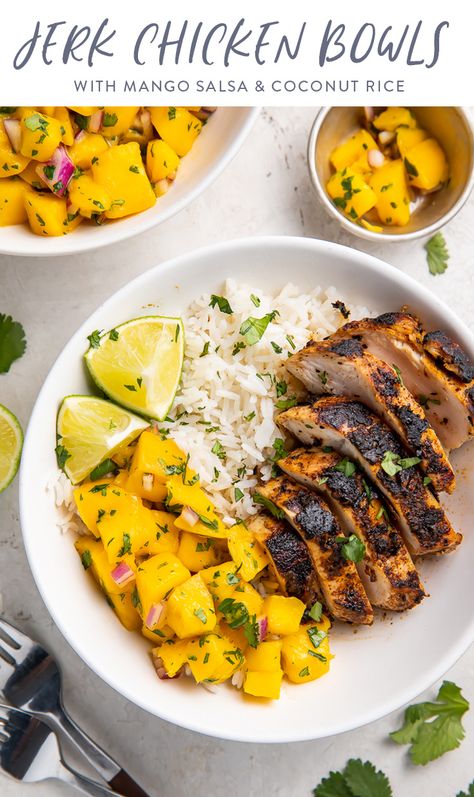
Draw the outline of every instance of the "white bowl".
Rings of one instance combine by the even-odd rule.
[[[471,448],[466,446],[455,454],[454,463],[458,472],[458,488],[453,496],[443,500],[456,527],[466,535],[458,552],[420,563],[421,573],[431,596],[410,613],[377,619],[372,628],[335,627],[330,634],[334,658],[329,675],[304,686],[285,684],[280,701],[266,703],[248,699],[232,687],[220,687],[215,695],[193,685],[189,679],[159,681],[147,653],[151,644],[122,628],[83,570],[70,537],[58,533],[53,496],[45,491],[48,478],[55,470],[55,425],[57,408],[64,395],[89,391],[82,361],[87,335],[95,328],[109,328],[144,312],[143,307],[155,301],[159,312],[174,315],[204,291],[218,292],[227,275],[268,291],[275,291],[290,279],[304,291],[319,285],[335,285],[342,296],[381,313],[407,305],[429,328],[442,327],[455,337],[474,358],[473,337],[456,315],[420,285],[396,269],[364,253],[315,239],[274,237],[242,240],[200,250],[160,265],[131,282],[100,307],[74,335],[54,365],[38,397],[25,440],[20,479],[20,507],[24,541],[31,569],[44,601],[61,632],[90,668],[125,697],[153,714],[187,728],[218,737],[250,742],[287,742],[328,736],[363,725],[407,703],[442,675],[466,649],[474,637],[474,593],[472,586],[474,543],[472,524],[474,477]]]
[[[42,238],[33,234],[26,224],[0,228],[0,254],[31,256],[62,256],[86,251],[115,243],[133,236],[165,221],[184,208],[212,183],[237,153],[258,116],[259,109],[252,107],[229,107],[217,109],[203,129],[189,154],[182,159],[176,180],[168,192],[148,211],[98,227],[84,224],[67,236]]]

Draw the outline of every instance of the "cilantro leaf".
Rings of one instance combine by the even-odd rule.
[[[330,772],[329,776],[323,779],[319,785],[313,790],[314,797],[353,797],[352,793],[349,789],[346,783],[343,775],[339,772]]]
[[[24,354],[26,348],[26,344],[24,328],[20,323],[13,320],[11,316],[0,314],[0,373],[4,373],[8,372],[13,362]]]
[[[212,294],[210,298],[209,306],[213,308],[217,306],[220,311],[225,314],[232,314],[233,310],[230,305],[227,299],[224,297]]]
[[[392,797],[392,790],[387,777],[381,770],[377,771],[372,763],[367,761],[363,763],[360,759],[350,759],[347,764],[344,770],[344,779],[353,797]]]
[[[365,544],[354,534],[352,534],[348,537],[337,537],[336,541],[342,543],[342,556],[348,561],[352,561],[356,563],[360,562],[364,559],[366,551]]]
[[[425,249],[427,253],[427,261],[430,273],[433,275],[441,274],[445,272],[448,266],[449,257],[450,257],[444,237],[441,232],[437,232],[425,245]]]
[[[257,492],[253,496],[253,500],[255,504],[260,504],[277,519],[283,519],[285,515],[283,511],[273,502],[269,499]]]
[[[474,779],[468,787],[468,792],[462,792],[458,793],[457,797],[474,797]]]
[[[322,602],[316,601],[311,608],[307,613],[311,619],[312,618],[315,622],[320,622],[323,610]]]
[[[240,333],[243,337],[249,346],[254,345],[261,339],[268,326],[275,318],[279,311],[273,311],[260,318],[249,317],[241,324]]]
[[[90,472],[89,478],[93,481],[97,480],[102,478],[110,473],[116,474],[119,469],[116,463],[112,459],[108,458],[103,461]]]
[[[432,702],[427,701],[409,706],[405,711],[404,724],[399,730],[390,734],[392,740],[399,744],[410,744],[410,756],[413,763],[423,765],[458,747],[465,736],[462,720],[463,715],[469,708],[469,703],[462,695],[459,687],[452,682],[444,681],[439,690],[436,701]]]
[[[391,451],[387,450],[384,454],[381,464],[382,469],[390,476],[394,476],[402,470],[412,467],[420,463],[421,459],[418,457],[399,458],[401,457]]]
[[[70,452],[61,444],[58,444],[55,449],[57,460],[58,467],[61,469],[64,469],[65,463],[71,456]]]

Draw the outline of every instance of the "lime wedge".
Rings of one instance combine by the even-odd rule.
[[[56,452],[59,465],[74,484],[81,481],[99,464],[105,459],[111,457],[118,449],[134,440],[149,425],[143,419],[105,400],[90,396],[73,395],[65,397],[59,409],[57,420],[57,443]]]
[[[180,381],[184,354],[184,331],[181,319],[155,316],[146,316],[129,321],[104,334],[94,333],[90,336],[91,345],[85,356],[86,364],[95,383],[107,396],[121,405],[149,418],[163,420],[170,408]]]
[[[11,483],[17,472],[21,456],[23,441],[23,433],[20,425],[17,419],[10,411],[0,404],[0,494]]]

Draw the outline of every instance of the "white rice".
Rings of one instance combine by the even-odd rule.
[[[236,515],[244,519],[257,511],[250,494],[260,479],[270,479],[272,464],[267,461],[274,454],[273,445],[281,433],[275,423],[276,380],[288,380],[283,367],[288,355],[304,346],[311,337],[322,338],[335,331],[345,321],[341,313],[331,303],[342,298],[335,288],[316,288],[306,295],[290,282],[275,296],[265,294],[259,289],[227,279],[221,295],[231,304],[233,314],[227,314],[210,307],[210,295],[204,295],[192,304],[183,316],[186,338],[186,356],[181,387],[177,395],[171,416],[176,422],[160,424],[190,457],[190,465],[200,476],[201,485],[210,493],[225,522],[232,523]],[[233,354],[235,344],[243,340],[239,332],[241,325],[248,317],[260,318],[273,311],[279,311],[258,342]],[[353,320],[370,314],[366,308],[345,303]],[[212,450],[218,442],[226,458],[220,458]],[[281,400],[291,397],[291,386]],[[282,349],[281,353],[275,352],[272,342]],[[257,297],[258,307],[251,296]],[[245,466],[245,473],[237,472]]]
[[[46,490],[53,493],[55,503],[57,510],[57,525],[63,534],[69,532],[80,535],[89,533],[85,525],[78,514],[73,494],[74,487],[69,479],[63,471],[59,470],[55,470],[50,476],[46,485]]]

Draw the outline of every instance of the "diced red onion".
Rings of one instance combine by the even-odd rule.
[[[144,473],[142,477],[142,486],[144,490],[148,492],[152,490],[153,488],[154,479],[153,474],[149,473]]]
[[[378,136],[379,140],[382,145],[386,145],[390,143],[394,140],[396,135],[395,131],[387,131],[385,130],[380,132]]]
[[[184,506],[181,515],[181,519],[193,528],[199,520],[199,516],[190,506]]]
[[[36,172],[41,179],[51,190],[56,196],[64,196],[75,169],[75,167],[68,155],[64,146],[61,143],[54,152],[51,158],[47,163],[43,163],[36,167]],[[51,170],[51,178],[45,173],[45,169]]]
[[[369,106],[368,107],[364,107],[364,112],[365,118],[368,122],[372,122],[374,120],[375,116],[374,108]]]
[[[367,159],[369,165],[373,168],[379,168],[383,166],[385,161],[385,157],[380,151],[375,149],[368,150]]]
[[[75,141],[78,142],[85,138],[86,134],[87,133],[83,130],[81,129],[76,133],[75,137]]]
[[[15,153],[19,152],[21,145],[21,125],[19,120],[13,119],[6,119],[3,121],[5,132],[10,142],[12,148]]]
[[[92,114],[89,119],[88,126],[88,131],[93,133],[97,133],[101,129],[104,116],[104,110],[99,110]]]
[[[257,618],[258,632],[258,642],[262,642],[265,638],[268,630],[268,620],[267,616]]]
[[[125,562],[120,562],[111,572],[111,576],[115,583],[122,586],[128,583],[135,578],[135,574],[131,567]]]
[[[145,621],[146,626],[152,630],[158,623],[165,609],[164,603],[159,603],[157,604],[153,604],[149,610],[147,615]]]

